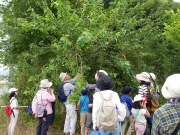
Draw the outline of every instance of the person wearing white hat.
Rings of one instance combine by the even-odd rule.
[[[64,135],[66,135],[70,133],[70,135],[76,134],[75,133],[76,128],[77,116],[77,112],[75,111],[76,109],[76,104],[72,103],[69,102],[68,98],[67,99],[64,103],[66,110],[66,116],[64,126]],[[69,96],[73,94],[75,86],[74,85],[74,84],[77,80],[80,74],[79,71],[76,76],[72,79],[71,78],[67,73],[63,72],[61,72],[59,76],[60,80],[64,83],[63,88],[65,95]]]
[[[9,89],[10,97],[9,95],[10,100],[10,104],[11,108],[13,111],[13,112],[10,116],[10,123],[8,129],[8,135],[14,135],[14,131],[18,118],[19,110],[23,108],[22,107],[18,105],[18,102],[16,97],[18,94],[18,89],[16,88],[11,88]]]
[[[149,73],[150,77],[150,81],[151,81],[150,87],[153,87],[158,94],[160,95],[160,92],[159,87],[156,83],[155,81],[156,79],[156,75],[153,73]]]
[[[168,102],[156,110],[153,116],[152,129],[151,135],[180,135],[180,113],[180,74],[174,74],[167,77],[167,78],[161,90],[161,92],[164,97],[167,101]]]
[[[149,119],[150,115],[150,114],[146,107],[146,104],[143,103],[144,98],[140,95],[136,95],[134,98],[134,99],[133,103],[134,102],[132,106],[132,110],[133,116],[135,120],[135,130],[137,135],[143,135],[145,131],[146,127],[146,124],[147,122],[145,117],[148,117]]]

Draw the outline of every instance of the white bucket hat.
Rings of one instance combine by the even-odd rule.
[[[19,90],[16,88],[10,88],[9,91],[9,93],[14,92]]]
[[[144,99],[141,95],[137,95],[134,97],[134,101],[133,102],[141,101],[145,99],[145,97]]]
[[[60,76],[59,77],[62,82],[63,82],[67,74],[68,73],[61,72]]]
[[[149,77],[150,79],[150,74],[146,72],[142,72],[142,73],[136,75],[136,77],[135,77],[138,81],[139,83],[141,80],[146,82],[150,82]]]
[[[153,80],[154,82],[156,79],[156,75],[153,73],[149,73],[151,77]]]
[[[180,96],[180,74],[174,74],[170,76],[169,76],[166,80],[162,88],[162,95],[167,99],[175,98],[179,98]]]
[[[42,88],[50,88],[51,87],[53,83],[48,81],[48,79],[44,79],[42,80],[41,81],[39,87]]]

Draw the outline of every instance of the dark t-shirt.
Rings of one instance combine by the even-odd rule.
[[[93,102],[93,96],[91,95],[89,95],[89,104],[92,104]],[[92,114],[92,108],[89,107],[89,111],[88,112]]]

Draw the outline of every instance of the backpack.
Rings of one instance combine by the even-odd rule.
[[[67,82],[65,82],[59,87],[58,92],[58,98],[59,102],[66,102],[67,98],[71,93],[71,90],[70,90],[68,95],[66,96],[64,92],[64,88],[63,87],[65,83],[69,83]]]
[[[148,111],[152,112],[156,112],[155,111],[159,106],[159,95],[157,91],[156,92],[155,88],[151,87],[148,87],[148,102],[149,106],[147,106]]]
[[[7,104],[5,107],[5,111],[8,116],[9,116],[13,113],[14,118],[15,117],[13,109],[12,110],[10,105],[15,98],[11,100],[10,104]]]
[[[111,93],[109,99],[105,99],[101,91],[100,90],[99,94],[102,100],[102,104],[100,106],[97,118],[97,127],[100,129],[109,130],[113,130],[117,128],[117,124],[118,120],[116,109],[113,104],[112,99],[112,98],[114,94],[114,92]]]
[[[125,106],[126,112],[126,116],[124,117],[129,117],[130,115],[130,111],[129,110],[126,102],[122,102]]]
[[[33,115],[32,106],[31,104],[29,107],[28,105],[27,112],[31,115]]]
[[[40,92],[36,93],[36,94],[33,99],[32,104],[31,108],[32,106],[32,111],[35,116],[36,117],[41,114],[44,113],[45,109],[45,106],[43,105],[42,98],[42,93],[44,92]]]

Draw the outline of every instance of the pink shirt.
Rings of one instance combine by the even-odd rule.
[[[42,101],[44,105],[46,110],[47,110],[47,114],[52,114],[53,113],[51,101],[52,102],[56,101],[55,100],[55,96],[53,93],[52,95],[48,92],[43,90],[39,90],[38,93],[42,93]],[[42,117],[43,115],[44,114],[40,114],[39,116],[38,114],[38,117]]]

